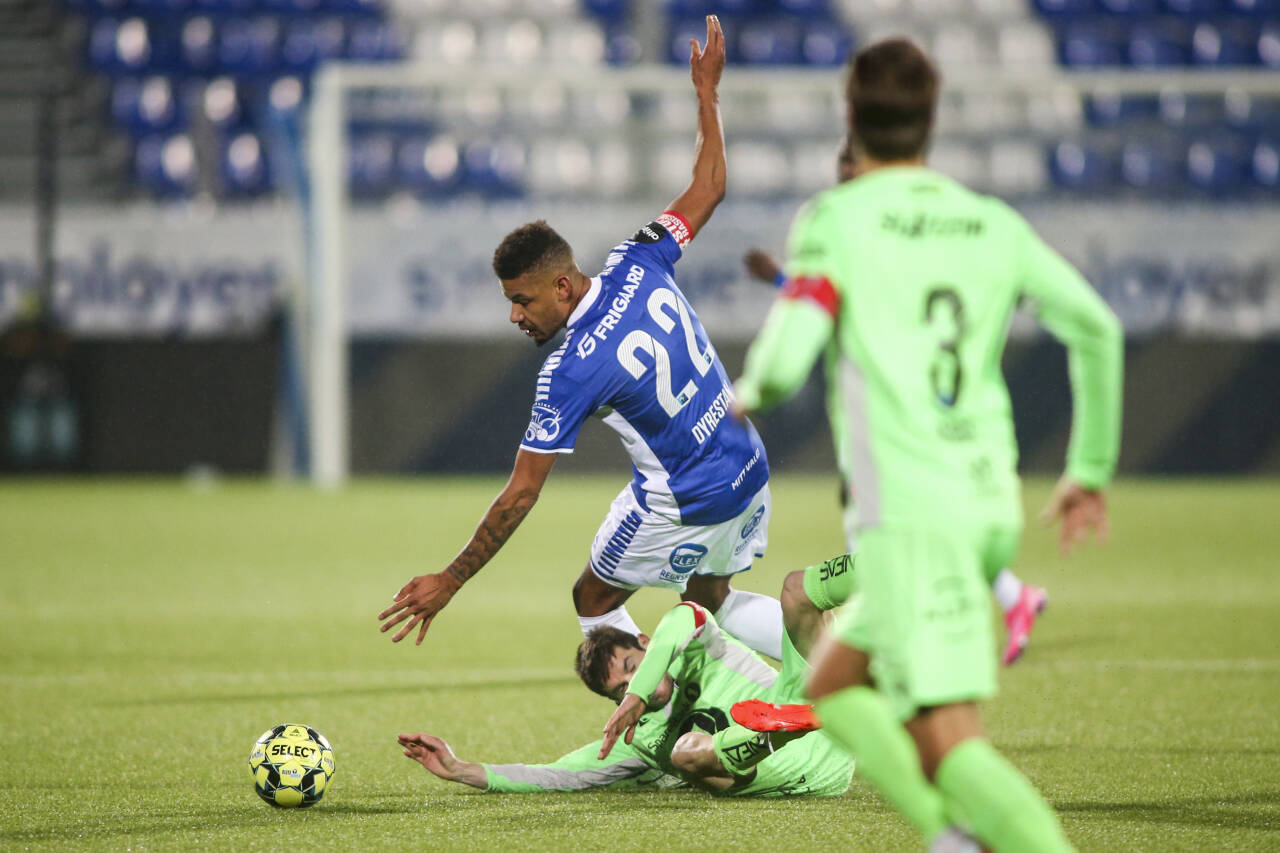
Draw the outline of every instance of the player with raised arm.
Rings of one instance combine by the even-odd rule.
[[[541,346],[565,329],[565,339],[548,357],[538,375],[531,418],[510,477],[465,547],[443,571],[413,578],[379,616],[384,632],[408,620],[392,638],[398,642],[415,630],[420,644],[431,622],[463,584],[491,560],[532,508],[558,454],[572,451],[581,425],[593,414],[617,431],[633,462],[634,480],[619,493],[592,544],[589,562],[572,589],[583,634],[600,625],[612,625],[633,634],[639,633],[624,604],[637,587],[670,587],[715,613],[723,626],[753,648],[776,658],[781,655],[782,619],[778,600],[731,588],[729,576],[746,569],[765,551],[770,508],[767,457],[755,428],[730,417],[731,385],[704,329],[674,280],[674,265],[724,197],[726,165],[717,89],[725,59],[723,34],[716,16],[708,16],[705,51],[693,41],[689,66],[698,104],[698,134],[692,180],[686,190],[657,218],[611,251],[600,274],[590,279],[579,270],[569,245],[544,221],[527,224],[510,233],[495,250],[493,267],[511,307],[510,321]]]
[[[758,733],[730,721],[731,707],[738,701],[758,696],[775,703],[800,701],[807,667],[803,657],[822,627],[822,612],[849,597],[854,567],[846,555],[788,575],[781,596],[787,627],[782,669],[779,673],[720,628],[712,614],[690,601],[676,606],[660,621],[652,639],[605,626],[594,629],[579,647],[576,670],[590,689],[620,703],[602,738],[547,764],[484,764],[459,760],[442,738],[423,732],[398,736],[405,753],[438,777],[493,792],[573,791],[604,787],[666,787],[684,782],[717,794],[755,797],[807,795],[834,796],[848,789],[854,765],[845,752],[822,732]]]
[[[985,740],[978,703],[996,690],[996,653],[983,570],[1009,564],[1020,539],[1022,514],[1011,406],[999,365],[1014,306],[1026,299],[1044,326],[1067,346],[1074,408],[1066,471],[1046,513],[1061,520],[1063,550],[1094,528],[1102,539],[1108,530],[1104,491],[1113,473],[1119,447],[1123,339],[1119,322],[1083,277],[1035,234],[1022,217],[997,199],[978,195],[923,165],[940,84],[934,65],[913,42],[893,39],[868,46],[851,62],[847,91],[851,134],[862,162],[858,179],[820,193],[800,212],[789,239],[786,285],[749,352],[737,399],[745,411],[767,409],[798,389],[829,340],[837,340],[840,457],[858,497],[858,591],[814,653],[808,689],[823,727],[852,753],[863,775],[934,845],[955,835],[947,825],[962,817],[981,842],[1004,853],[1071,850],[1056,815],[1032,785]],[[777,711],[775,722],[794,725],[807,709]],[[769,727],[769,708],[761,708],[756,728]]]
[[[1003,612],[1008,635],[1001,659],[1006,666],[1014,664],[1026,652],[1037,617],[1048,605],[1048,594],[1043,588],[1024,582],[1009,567],[996,567],[987,571],[987,580]],[[780,289],[786,284],[786,275],[774,258],[762,249],[752,248],[744,255],[744,265],[752,278]],[[851,488],[842,474],[839,483],[839,500],[843,514],[846,545],[851,551],[856,550],[857,513]],[[843,183],[854,179],[858,172],[858,159],[851,140],[846,139],[837,155],[837,183]],[[824,352],[824,372],[829,383],[834,379],[839,350],[833,339]],[[828,415],[833,424],[841,415],[832,405],[837,395],[828,393]],[[833,428],[833,434],[841,436],[842,430]],[[843,470],[848,466],[838,463],[838,469]],[[841,445],[837,441],[837,453]]]

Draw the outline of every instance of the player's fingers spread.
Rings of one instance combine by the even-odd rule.
[[[418,623],[421,617],[414,615],[412,620],[393,636],[393,642],[399,642],[404,639],[404,637],[408,635]],[[405,614],[407,617],[409,614]]]
[[[405,620],[413,616],[412,611],[405,609],[399,609],[399,612],[393,611],[388,615],[392,616],[382,626],[381,630],[385,632],[393,628]]]

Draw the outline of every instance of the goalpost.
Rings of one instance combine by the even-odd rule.
[[[351,259],[349,250],[348,131],[356,95],[372,94],[382,98],[374,113],[403,110],[441,126],[460,121],[474,135],[484,133],[483,121],[467,116],[467,105],[519,137],[521,128],[493,109],[534,103],[541,93],[557,92],[562,99],[623,95],[625,108],[604,112],[600,127],[565,124],[565,133],[620,139],[633,150],[657,147],[675,138],[691,155],[694,121],[691,105],[684,117],[663,115],[662,99],[693,98],[686,69],[674,66],[587,69],[492,67],[459,69],[418,64],[364,65],[329,63],[317,72],[307,118],[306,160],[311,202],[304,209],[308,281],[297,306],[305,356],[311,480],[320,487],[339,487],[348,476],[350,464],[349,323]],[[1245,71],[1164,72],[1070,72],[1038,67],[1023,73],[945,70],[944,98],[978,101],[1011,96],[1051,117],[1038,129],[1001,126],[998,118],[985,128],[980,115],[963,126],[941,106],[935,152],[941,155],[951,134],[989,139],[1003,135],[1041,139],[1053,132],[1054,110],[1062,112],[1062,134],[1086,130],[1080,116],[1083,96],[1159,95],[1172,90],[1187,96],[1239,94],[1276,97],[1276,73]],[[753,70],[732,67],[719,86],[728,144],[755,136],[792,138],[798,133],[814,141],[814,150],[834,152],[843,131],[842,74],[837,70]],[[602,193],[617,192],[619,200],[651,195],[659,204],[670,200],[669,177],[655,173],[651,158],[636,157],[627,161],[637,172]],[[820,187],[806,186],[793,194],[804,196]],[[834,173],[829,160],[815,174]],[[752,179],[738,170],[732,180]],[[637,102],[648,106],[638,113],[631,109]],[[788,126],[813,121],[814,126]]]

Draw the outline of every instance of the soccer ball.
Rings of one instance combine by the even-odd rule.
[[[254,744],[249,760],[249,767],[256,791],[262,799],[273,806],[291,808],[311,806],[319,802],[328,786],[335,770],[333,750],[326,738],[314,729],[301,724],[285,724],[276,726],[264,733]]]

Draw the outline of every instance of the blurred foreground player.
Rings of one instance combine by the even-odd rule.
[[[438,777],[494,792],[573,791],[604,787],[672,786],[682,782],[721,795],[741,797],[836,796],[846,791],[853,773],[853,760],[824,732],[757,733],[729,720],[733,703],[757,696],[768,702],[790,703],[802,699],[807,666],[803,657],[822,626],[822,610],[846,599],[853,585],[853,562],[846,555],[789,575],[781,593],[788,629],[780,673],[721,629],[710,612],[691,602],[680,603],[664,616],[651,639],[606,626],[593,630],[578,649],[576,668],[587,687],[620,703],[602,738],[548,764],[483,764],[459,760],[441,738],[425,733],[399,735],[404,752]]]
[[[765,551],[770,510],[767,457],[755,428],[728,416],[732,386],[696,315],[674,281],[674,264],[725,195],[726,166],[717,90],[725,59],[724,37],[717,19],[708,15],[705,52],[692,42],[691,75],[697,96],[699,133],[691,183],[663,214],[612,250],[600,275],[590,279],[579,270],[569,245],[544,221],[527,224],[508,234],[494,253],[494,269],[511,304],[510,321],[541,346],[565,328],[565,339],[546,360],[537,380],[532,416],[510,478],[464,549],[442,572],[415,577],[396,594],[395,603],[379,614],[384,632],[409,619],[393,638],[397,643],[416,627],[420,644],[431,621],[465,582],[487,563],[531,510],[558,454],[572,452],[580,426],[593,414],[617,431],[633,462],[634,480],[618,494],[592,545],[589,563],[574,586],[573,597],[583,632],[605,624],[636,635],[639,631],[623,604],[635,589],[648,586],[671,588],[715,613],[722,626],[755,650],[776,658],[782,655],[782,614],[776,598],[731,589],[729,576],[748,568]]]
[[[1022,518],[1011,407],[999,365],[1013,307],[1024,297],[1033,302],[1041,322],[1067,346],[1074,406],[1067,470],[1045,512],[1062,523],[1063,551],[1093,528],[1104,539],[1108,522],[1103,491],[1113,472],[1119,441],[1123,334],[1115,317],[1079,273],[1042,242],[1019,215],[997,200],[977,195],[923,165],[940,82],[930,60],[907,39],[873,44],[854,57],[848,77],[849,123],[861,165],[857,179],[819,194],[798,216],[789,241],[788,281],[749,353],[737,398],[746,411],[765,409],[797,390],[831,338],[840,347],[836,381],[840,456],[858,498],[858,591],[814,653],[808,690],[824,729],[850,750],[863,774],[934,845],[954,835],[948,824],[963,823],[981,842],[1003,853],[1071,850],[1055,814],[1031,784],[985,741],[978,703],[996,690],[996,654],[983,571],[1010,563],[1020,538]]]
[[[997,567],[993,574],[988,572],[988,582],[1002,610],[1008,634],[1001,660],[1006,666],[1015,663],[1026,650],[1037,618],[1048,604],[1048,596],[1044,588],[1024,583],[1009,567]],[[744,257],[744,264],[750,275],[757,280],[781,289],[786,284],[786,275],[774,258],[762,249],[752,247]],[[856,508],[852,506],[855,497],[845,479],[841,475],[839,494],[840,505],[843,511],[846,545],[851,551],[856,549]],[[846,140],[840,149],[837,159],[837,182],[843,183],[853,179],[858,174],[858,163],[852,141]],[[839,349],[833,339],[824,351],[824,373],[829,384],[835,378]],[[837,394],[828,393],[828,415],[833,424],[842,415],[832,406]],[[840,430],[832,429],[835,435],[843,434]],[[840,464],[840,470],[845,470],[848,466]]]

